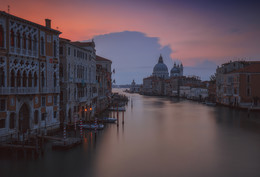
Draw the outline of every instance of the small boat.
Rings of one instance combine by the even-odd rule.
[[[206,102],[205,104],[209,106],[216,106],[216,103],[210,102]]]
[[[126,111],[125,107],[117,107],[119,108],[115,107],[110,107],[109,110],[112,111],[118,111],[116,110],[121,111]]]
[[[103,120],[104,122],[109,123],[116,123],[114,122],[118,120],[115,118],[108,117],[104,117]]]
[[[94,130],[95,129],[100,130],[104,128],[104,125],[102,124],[84,124],[83,123],[82,128],[86,129],[90,129]]]

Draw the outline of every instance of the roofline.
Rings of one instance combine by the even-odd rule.
[[[60,38],[60,42],[63,42],[69,44],[73,46],[81,49],[82,50],[89,52],[91,52],[91,50],[85,48],[77,45],[70,40],[65,38]]]
[[[44,28],[42,29],[48,30],[54,32],[58,34],[59,34],[63,33],[57,30],[55,30],[51,28],[49,28],[47,27],[36,23],[22,18],[20,17],[14,16],[16,15],[12,15],[8,13],[7,13],[4,11],[0,11],[0,15],[13,18],[13,19],[18,20],[25,23],[30,23],[28,24],[33,25],[39,28]]]

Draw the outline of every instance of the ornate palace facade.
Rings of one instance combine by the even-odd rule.
[[[56,30],[51,29],[51,21],[46,18],[46,27],[9,14],[4,12],[0,11],[0,136],[12,134],[18,135],[18,133],[32,133],[50,128],[55,128],[59,127],[59,94],[60,90],[59,85],[59,54],[58,50],[59,46],[59,38],[60,32]]]

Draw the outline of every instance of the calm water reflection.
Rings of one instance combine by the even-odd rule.
[[[142,96],[135,94],[128,94],[133,102],[133,107],[130,101],[125,114],[125,123],[123,126],[121,120],[119,128],[114,124],[108,124],[104,130],[97,133],[96,139],[94,133],[86,132],[83,145],[68,151],[57,151],[53,152],[49,149],[42,159],[34,160],[13,160],[0,158],[0,176],[12,176],[16,177],[21,176],[44,176],[52,177],[57,176],[68,177],[72,176],[79,177],[171,177],[191,177],[195,176],[202,177],[246,177],[244,176],[256,177],[260,177],[260,118],[259,113],[252,114],[247,119],[247,112],[229,109],[225,107],[210,107],[194,102],[167,98]]]

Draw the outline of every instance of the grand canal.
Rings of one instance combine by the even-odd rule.
[[[246,111],[235,110],[224,107],[210,107],[202,104],[187,100],[181,100],[170,98],[141,96],[137,94],[127,94],[131,101],[127,105],[127,109],[124,115],[125,124],[122,124],[122,113],[119,114],[120,118],[119,128],[116,124],[107,124],[104,130],[98,132],[96,136],[93,132],[85,132],[84,137],[83,144],[67,151],[52,151],[50,147],[47,147],[44,156],[36,160],[20,158],[19,159],[3,157],[0,158],[0,177],[8,176],[17,177],[23,176],[30,177],[132,177],[244,177],[260,177],[260,112],[251,113],[249,118]]]

